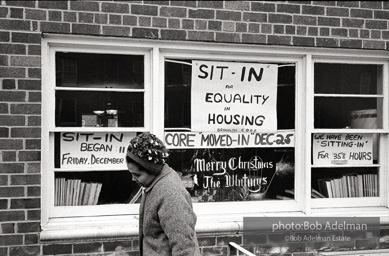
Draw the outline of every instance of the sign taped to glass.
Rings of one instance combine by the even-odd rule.
[[[76,169],[82,170],[86,168],[95,169],[103,169],[107,170],[116,169],[126,169],[125,153],[131,139],[135,137],[135,133],[103,133],[87,132],[83,133],[71,132],[65,132],[60,134],[60,164],[62,169]]]
[[[219,132],[224,130],[240,132],[248,132],[273,131],[277,130],[277,116],[276,112],[277,94],[277,84],[278,66],[270,64],[242,63],[228,62],[197,61],[193,61],[192,66],[192,85],[191,102],[192,106],[191,115],[192,131],[213,132]]]
[[[313,134],[313,163],[317,165],[333,165],[350,164],[354,165],[363,164],[373,164],[373,134]]]
[[[281,147],[294,147],[294,131],[276,131],[278,132],[260,133],[205,133],[183,132],[165,132],[164,138],[166,146],[171,149],[184,148],[220,148],[227,147],[232,148],[263,147],[270,147],[274,148]]]

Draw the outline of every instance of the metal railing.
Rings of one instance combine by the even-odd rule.
[[[229,242],[229,245],[235,248],[239,251],[243,253],[248,256],[256,256],[255,254],[250,252],[237,244],[233,242]]]

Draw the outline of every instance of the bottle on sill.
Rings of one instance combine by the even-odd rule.
[[[109,114],[108,116],[108,127],[118,127],[118,117],[116,113],[114,116],[113,114],[111,119],[110,116]]]
[[[113,102],[109,101],[106,104],[107,123],[107,126],[110,127],[118,127],[118,111],[115,104]]]

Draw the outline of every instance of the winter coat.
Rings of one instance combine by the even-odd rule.
[[[140,205],[139,230],[139,236],[140,256],[199,256],[200,254],[195,228],[197,218],[192,208],[192,204],[190,195],[186,190],[180,178],[176,172],[166,164],[165,164],[161,172],[148,187],[144,189]]]

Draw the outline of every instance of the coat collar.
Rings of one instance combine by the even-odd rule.
[[[172,167],[171,169],[168,164],[164,164],[164,166],[162,168],[161,173],[157,176],[155,178],[151,184],[147,187],[144,188],[144,190],[146,193],[151,190],[156,183],[162,178],[168,174],[172,171]]]

